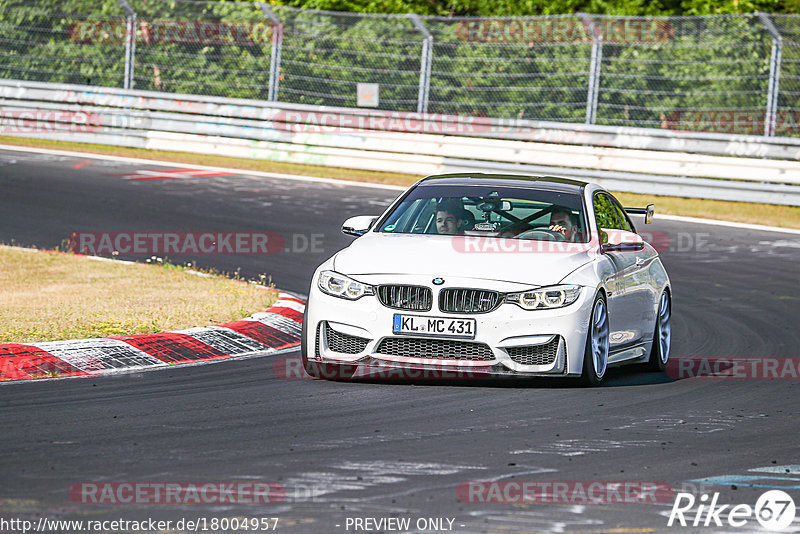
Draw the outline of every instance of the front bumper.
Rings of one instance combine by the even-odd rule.
[[[471,287],[505,292],[525,290],[531,286],[485,280],[465,279],[447,279],[448,284],[440,287],[430,285],[431,277],[409,276],[392,276],[391,283],[427,286],[433,290],[433,305],[430,311],[399,310],[385,307],[376,296],[368,296],[352,301],[324,294],[316,285],[316,276],[310,292],[304,320],[308,322],[304,342],[309,360],[329,364],[355,364],[366,367],[391,368],[456,374],[466,376],[504,375],[551,376],[580,375],[591,309],[596,289],[584,287],[577,301],[567,307],[550,310],[525,310],[514,304],[504,303],[491,312],[476,314],[459,314],[443,312],[438,309],[438,292],[448,287]],[[456,339],[443,336],[411,336],[393,333],[393,318],[398,312],[428,317],[472,318],[476,320],[475,339]],[[368,284],[388,283],[385,278],[373,276],[352,277]]]

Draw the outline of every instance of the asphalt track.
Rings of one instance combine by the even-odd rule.
[[[287,379],[280,370],[282,359],[298,356],[294,353],[112,377],[3,384],[0,393],[0,518],[143,519],[279,518],[278,532],[355,532],[353,518],[408,517],[414,532],[518,532],[763,531],[754,519],[741,528],[666,527],[673,498],[656,503],[476,502],[457,493],[459,485],[472,481],[652,481],[709,495],[719,491],[719,503],[754,503],[765,488],[748,487],[745,476],[761,477],[749,483],[784,488],[800,504],[799,379],[675,379],[635,369],[612,370],[606,388],[582,389],[563,382],[509,382],[486,384],[459,381],[400,383],[375,381],[356,383]],[[351,240],[338,231],[347,216],[379,213],[397,193],[373,188],[238,175],[175,179],[132,180],[125,177],[161,167],[0,150],[0,242],[53,248],[73,232],[137,232],[268,231],[286,235],[290,250],[270,255],[193,255],[171,258],[252,276],[267,272],[280,288],[305,295],[315,266]],[[798,357],[800,304],[799,236],[656,219],[649,231],[662,232],[662,257],[674,286],[673,357],[786,359]],[[287,497],[281,503],[250,505],[91,505],[70,497],[69,488],[78,482],[273,481],[286,487]],[[418,530],[413,527],[420,518],[443,518],[445,528]],[[319,246],[312,252],[302,241],[314,235]],[[766,466],[775,473],[752,471]],[[789,530],[800,531],[797,519]]]

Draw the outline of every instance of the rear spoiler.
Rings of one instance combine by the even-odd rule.
[[[650,204],[644,208],[624,208],[625,212],[631,214],[636,214],[645,215],[645,224],[651,223],[653,218],[654,212],[654,204]]]

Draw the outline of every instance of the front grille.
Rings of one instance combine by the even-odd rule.
[[[482,343],[454,340],[423,339],[409,338],[386,338],[380,342],[375,352],[379,354],[417,358],[453,360],[484,361],[491,361],[495,359],[491,350],[486,344]]]
[[[430,288],[422,286],[402,285],[382,285],[377,288],[378,298],[383,305],[390,308],[406,310],[423,311],[427,311],[431,310],[432,304],[432,294]]]
[[[341,333],[336,331],[325,322],[325,333],[329,350],[339,353],[348,354],[357,354],[363,352],[370,340],[365,338]]]
[[[475,289],[452,288],[442,290],[439,294],[439,307],[441,311],[460,313],[486,313],[495,309],[502,301],[502,295],[495,291]]]
[[[556,358],[560,340],[560,336],[555,336],[551,341],[545,344],[513,347],[505,349],[513,361],[519,364],[528,365],[549,365],[553,364]]]

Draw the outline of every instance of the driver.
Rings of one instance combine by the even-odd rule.
[[[436,213],[436,228],[438,234],[449,235],[453,235],[462,232],[469,222],[465,214],[465,209],[460,199],[450,198],[442,200],[437,206]]]
[[[555,206],[551,211],[550,223],[549,230],[562,234],[566,241],[573,241],[578,230],[575,217],[570,209],[562,206]]]

